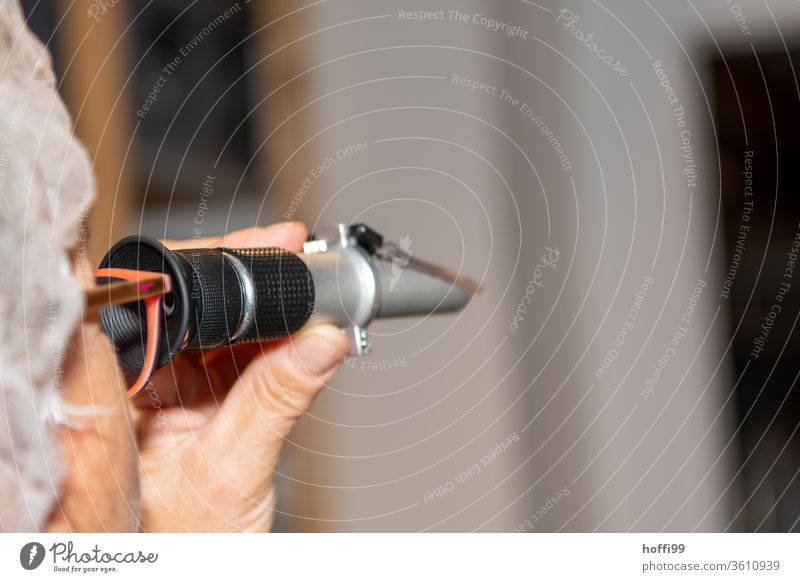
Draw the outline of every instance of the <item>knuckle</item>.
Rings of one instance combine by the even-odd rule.
[[[252,393],[258,404],[266,410],[280,413],[284,416],[294,418],[300,416],[310,402],[310,398],[297,377],[291,372],[284,370],[276,370],[266,362],[260,362],[256,367]]]

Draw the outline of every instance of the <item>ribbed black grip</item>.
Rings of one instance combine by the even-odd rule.
[[[313,279],[304,262],[295,254],[281,249],[269,248],[260,249],[218,249],[238,258],[251,275],[255,294],[255,318],[249,329],[236,341],[266,341],[287,337],[303,327],[313,312],[315,296]]]
[[[315,295],[313,279],[303,260],[293,253],[279,249],[187,249],[171,251],[156,240],[148,237],[131,236],[116,243],[103,260],[101,267],[167,273],[173,288],[163,299],[163,327],[159,339],[157,367],[165,366],[178,352],[185,350],[207,350],[233,343],[249,341],[267,341],[287,337],[304,326],[314,309]],[[113,305],[100,310],[101,327],[114,343],[122,367],[136,375],[143,367],[147,333],[147,324],[143,301],[120,305]],[[111,280],[100,278],[97,283],[106,283]]]
[[[149,237],[134,235],[122,239],[112,247],[101,263],[100,268],[117,268],[167,273],[171,277],[173,291],[165,297],[165,304],[168,300],[172,307],[164,313],[158,360],[155,367],[163,367],[180,351],[184,349],[186,337],[192,334],[189,324],[191,307],[188,297],[188,282],[190,278],[186,261],[168,250],[158,241]],[[142,301],[107,307],[100,310],[100,324],[103,331],[115,345],[119,361],[123,368],[133,374],[138,374],[143,366],[147,334],[147,325],[144,305]],[[98,283],[109,283],[111,279],[99,278]]]
[[[235,269],[223,253],[216,249],[184,249],[173,252],[185,261],[186,269],[189,274],[188,286],[190,301],[190,335],[185,350],[202,350],[214,348],[228,343],[237,330],[243,315],[243,304],[242,287]]]

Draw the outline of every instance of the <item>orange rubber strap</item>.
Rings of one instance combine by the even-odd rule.
[[[128,281],[137,286],[133,290],[143,297],[146,310],[147,326],[147,333],[145,354],[143,366],[135,383],[128,391],[128,397],[132,398],[136,396],[147,386],[156,367],[160,343],[162,294],[145,296],[151,289],[147,288],[148,282],[141,282],[145,279],[152,279],[154,275],[164,275],[164,286],[163,293],[171,292],[171,279],[165,274],[115,268],[105,268],[95,270],[95,277],[122,279]]]

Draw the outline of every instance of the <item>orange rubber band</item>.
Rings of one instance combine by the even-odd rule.
[[[129,399],[137,396],[148,384],[155,369],[159,351],[160,341],[162,306],[162,296],[171,291],[171,280],[166,274],[115,268],[105,268],[95,270],[95,278],[107,278],[122,279],[129,282],[133,285],[131,289],[133,293],[126,302],[141,300],[145,303],[147,326],[147,333],[144,363],[137,379],[134,384],[127,392]],[[152,279],[160,275],[164,281],[157,290],[153,283]]]

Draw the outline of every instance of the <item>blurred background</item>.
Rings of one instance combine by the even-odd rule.
[[[295,218],[314,228],[336,222],[365,222],[395,241],[408,236],[414,255],[451,266],[483,281],[484,292],[460,315],[376,324],[374,354],[348,363],[293,433],[281,468],[276,530],[292,531],[800,531],[800,453],[796,322],[800,306],[798,167],[798,36],[800,8],[793,0],[633,2],[619,0],[411,2],[301,1],[25,0],[29,24],[52,50],[61,90],[93,159],[100,195],[90,221],[92,251],[98,260],[113,241],[130,232],[180,239]]]

